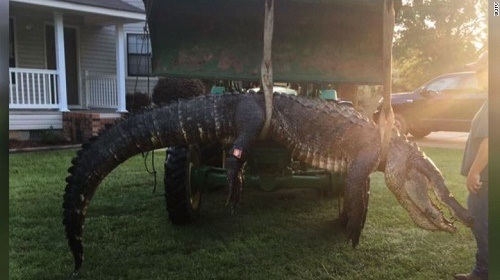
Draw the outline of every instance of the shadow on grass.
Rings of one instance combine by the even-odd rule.
[[[110,262],[106,260],[105,269],[100,262],[95,262],[103,253],[112,260],[129,254],[129,248],[122,251],[127,244],[133,244],[149,255],[160,255],[167,259],[179,260],[192,257],[204,262],[209,260],[224,263],[233,258],[250,258],[254,262],[257,255],[263,258],[271,257],[284,263],[289,258],[300,258],[301,253],[310,256],[326,254],[325,248],[350,247],[337,221],[336,199],[320,197],[315,189],[299,189],[265,193],[254,190],[246,190],[242,203],[234,215],[224,205],[226,194],[224,190],[208,193],[204,196],[201,217],[191,224],[180,226],[173,225],[168,221],[163,199],[160,194],[156,194],[154,200],[147,206],[128,205],[124,207],[114,207],[98,205],[90,205],[88,222],[92,220],[85,230],[85,242],[89,248],[84,269],[118,271],[123,268],[123,261]],[[130,265],[136,265],[130,259]]]

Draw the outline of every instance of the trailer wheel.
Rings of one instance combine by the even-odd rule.
[[[199,216],[201,201],[201,191],[200,186],[197,186],[191,182],[191,175],[194,169],[200,165],[200,153],[197,146],[192,145],[187,147],[185,146],[171,147],[167,149],[167,157],[165,163],[165,178],[164,176],[166,206],[170,221],[174,224],[186,224],[191,222]]]

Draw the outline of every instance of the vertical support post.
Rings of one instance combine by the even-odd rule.
[[[67,94],[66,81],[66,68],[65,55],[64,34],[64,30],[63,17],[62,13],[56,11],[54,14],[54,26],[55,40],[56,62],[56,66],[58,74],[57,85],[59,100],[59,110],[63,112],[69,111],[68,108]]]
[[[261,131],[259,138],[262,139],[266,138],[270,125],[272,113],[273,89],[273,82],[272,59],[272,40],[273,36],[274,16],[274,0],[266,0],[265,5],[264,33],[263,50],[263,58],[261,66],[261,74],[262,86],[264,91],[265,97],[265,120],[264,125]]]
[[[382,148],[381,151],[381,163],[385,165],[386,158],[390,140],[392,135],[392,129],[394,122],[394,115],[391,104],[392,80],[392,53],[393,35],[395,23],[395,19],[394,0],[387,0],[384,2],[383,21],[383,70],[385,75],[383,97],[384,98],[380,115],[378,121],[380,131]]]
[[[90,89],[89,76],[89,72],[90,71],[86,70],[84,72],[84,76],[85,82],[84,80],[85,88],[85,101],[84,108],[89,108],[89,101]]]
[[[117,95],[118,105],[117,112],[122,113],[127,113],[126,106],[126,100],[125,77],[125,37],[124,33],[123,24],[116,24],[116,50],[117,84]]]

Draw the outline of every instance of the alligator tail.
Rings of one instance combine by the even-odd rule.
[[[164,147],[214,141],[220,137],[228,134],[230,130],[230,120],[225,120],[221,116],[227,115],[227,109],[232,107],[231,102],[235,98],[204,96],[188,101],[180,101],[168,106],[154,109],[150,109],[140,114],[131,116],[106,130],[97,137],[84,144],[72,161],[72,166],[67,170],[70,174],[66,179],[67,185],[65,190],[63,206],[63,221],[69,246],[73,254],[75,263],[74,274],[78,273],[82,265],[84,257],[82,240],[85,217],[90,201],[101,181],[115,168],[123,162],[136,154]]]

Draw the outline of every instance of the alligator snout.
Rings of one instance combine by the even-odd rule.
[[[467,209],[464,208],[454,197],[446,186],[442,174],[432,161],[413,143],[408,142],[404,137],[394,137],[392,140],[385,170],[385,176],[386,184],[390,190],[394,193],[399,203],[406,209],[414,223],[420,227],[428,230],[439,231],[443,231],[452,233],[457,231],[453,221],[458,220],[468,227],[472,227],[473,218]],[[452,217],[446,218],[440,206],[445,206],[449,211]]]

